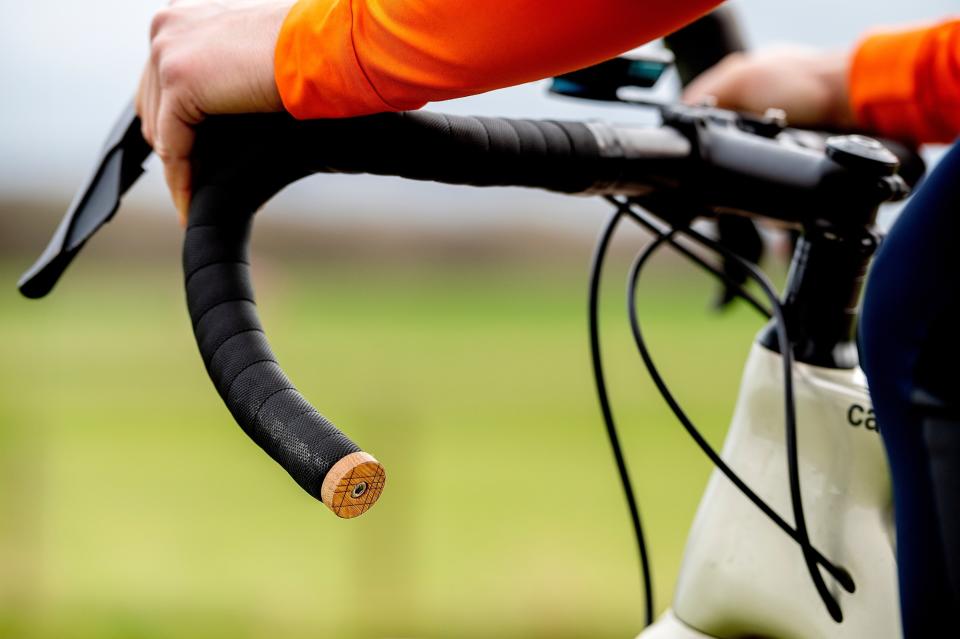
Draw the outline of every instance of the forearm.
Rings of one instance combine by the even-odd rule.
[[[286,108],[298,118],[345,117],[383,111],[415,109],[428,102],[471,95],[580,68],[615,55],[678,28],[719,4],[719,0],[679,0],[666,6],[653,0],[555,0],[551,4],[536,0],[300,0],[287,17],[278,40],[275,63],[276,81]]]
[[[863,128],[886,136],[922,142],[950,142],[960,136],[960,19],[952,19],[930,27],[901,31],[877,33],[868,37],[859,44],[853,56],[850,75],[850,100],[857,122]]]

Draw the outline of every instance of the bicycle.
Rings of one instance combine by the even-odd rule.
[[[654,611],[644,536],[606,392],[597,321],[599,282],[610,240],[625,218],[645,227],[654,237],[631,266],[627,295],[631,327],[637,348],[661,394],[694,441],[716,465],[691,530],[672,608],[640,635],[647,639],[696,639],[738,636],[801,637],[893,637],[899,629],[889,476],[852,336],[858,297],[868,263],[880,239],[873,226],[881,203],[905,198],[911,187],[897,169],[916,160],[909,150],[859,136],[830,136],[787,128],[778,113],[751,117],[706,106],[644,103],[660,111],[659,127],[460,117],[423,112],[375,115],[350,120],[298,122],[285,115],[227,116],[210,119],[198,134],[194,196],[183,247],[184,285],[196,341],[210,377],[240,427],[307,491],[343,519],[362,515],[379,499],[386,481],[383,466],[330,423],[301,396],[275,360],[256,312],[247,247],[254,212],[288,183],[317,172],[371,173],[474,186],[511,185],[604,196],[616,209],[599,237],[590,275],[590,337],[598,397],[635,528],[643,571],[647,623]],[[667,244],[723,281],[727,291],[771,318],[748,356],[738,402],[722,456],[711,448],[667,388],[645,343],[636,302],[637,282],[650,256]],[[46,296],[88,239],[112,217],[151,152],[130,105],[108,139],[101,162],[69,210],[44,254],[19,284],[26,297]],[[694,218],[726,218],[730,213],[792,224],[801,228],[783,301],[753,261],[691,227]],[[607,67],[558,79],[557,91],[597,98],[627,81]],[[703,250],[722,258],[719,268],[700,255]],[[745,289],[744,281],[754,281],[765,301]],[[654,71],[628,80],[642,84],[658,74]]]

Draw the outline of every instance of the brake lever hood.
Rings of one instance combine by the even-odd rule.
[[[40,298],[48,294],[86,242],[115,215],[123,196],[144,172],[143,164],[152,152],[151,146],[142,138],[140,121],[131,102],[126,107],[111,131],[95,168],[82,189],[78,192],[44,252],[34,264],[21,278],[18,284],[19,291],[28,298]]]

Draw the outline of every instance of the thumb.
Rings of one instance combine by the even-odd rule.
[[[709,71],[693,80],[685,89],[681,98],[684,103],[693,105],[712,104],[719,106],[726,106],[726,100],[722,99],[726,97],[722,80],[716,77]]]
[[[686,88],[682,96],[682,101],[688,104],[695,104],[716,102],[717,106],[728,108],[734,108],[740,105],[742,101],[742,82],[747,58],[742,53],[734,53],[727,56],[717,64],[696,77]]]

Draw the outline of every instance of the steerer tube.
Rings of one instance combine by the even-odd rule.
[[[871,228],[863,228],[843,233],[835,230],[808,229],[798,242],[793,258],[784,297],[785,315],[796,361],[826,368],[850,369],[859,365],[855,339],[856,321],[860,297],[870,260],[878,245],[878,236]],[[771,325],[764,330],[760,340],[764,347],[779,352],[775,328]]]

